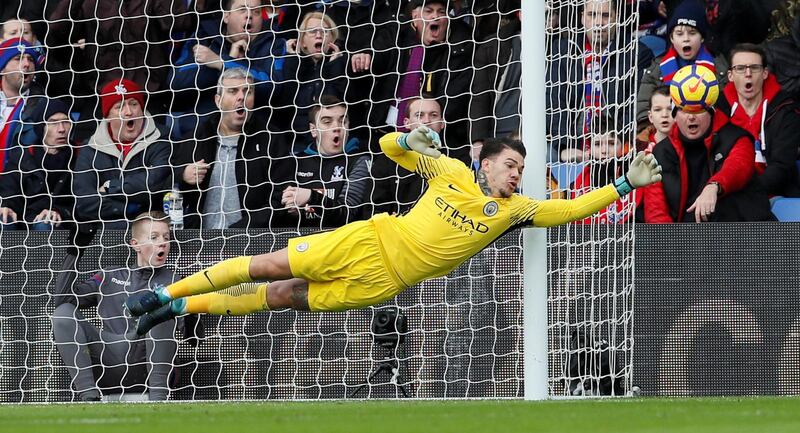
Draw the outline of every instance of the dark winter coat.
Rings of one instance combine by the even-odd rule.
[[[469,27],[459,20],[451,19],[449,23],[449,38],[447,43],[426,47],[422,69],[423,73],[422,92],[425,96],[437,99],[442,107],[443,116],[448,122],[446,140],[454,148],[462,149],[462,154],[454,156],[466,162],[469,161],[469,122],[468,111],[471,99],[471,86],[475,78],[475,69],[473,65],[474,42]],[[396,37],[391,31],[377,34],[374,42],[373,73],[378,77],[370,98],[374,105],[369,118],[370,125],[388,131],[395,128],[387,128],[386,120],[390,107],[394,104],[401,78],[404,74],[410,57],[411,48],[420,43],[415,31],[408,23],[400,27],[399,33]]]
[[[58,211],[63,220],[72,220],[75,200],[72,190],[72,169],[75,165],[72,149],[70,145],[62,147],[58,154],[52,155],[46,153],[44,146],[36,146],[26,147],[18,146],[7,152],[8,162],[6,169],[0,177],[0,197],[2,197],[2,206],[8,207],[14,210],[20,220],[31,222],[41,212],[46,209]]]
[[[265,131],[263,119],[253,116],[245,126],[245,133],[239,137],[235,167],[242,218],[234,227],[267,227],[269,216],[268,212],[270,188],[267,175],[269,168],[268,155],[271,147],[279,147],[278,152],[286,152],[288,148],[281,136]],[[184,198],[184,228],[200,228],[201,216],[212,173],[215,167],[219,142],[218,128],[220,116],[216,113],[198,127],[196,139],[190,138],[176,144],[173,162],[176,168],[175,178],[179,183]],[[188,185],[181,180],[186,165],[202,160],[211,165],[201,185]]]
[[[307,146],[305,151],[291,157],[275,160],[270,171],[270,182],[274,185],[271,200],[274,211],[271,227],[314,227],[318,229],[329,227],[338,227],[352,221],[371,217],[370,193],[372,189],[372,181],[369,170],[369,157],[362,155],[351,155],[346,153],[330,156],[322,156],[318,152],[314,144]],[[311,197],[305,208],[299,210],[298,214],[292,214],[281,202],[283,191],[290,186],[311,189]],[[357,147],[357,143],[352,142],[345,150],[350,151]]]
[[[707,136],[704,141],[708,157],[707,163],[708,173],[700,173],[705,181],[700,182],[700,189],[709,183],[717,182],[724,193],[719,197],[712,221],[756,221],[773,220],[767,196],[752,179],[754,168],[754,149],[753,138],[743,129],[725,121],[724,116],[716,116],[712,133]],[[676,123],[669,137],[656,144],[652,152],[663,168],[663,181],[644,188],[645,223],[665,223],[682,222],[688,208],[692,205],[688,198],[696,195],[699,191],[689,191],[689,177],[684,147]]]
[[[162,134],[155,126],[150,113],[145,113],[146,120],[143,132],[133,144],[131,149],[124,159],[116,144],[110,137],[107,119],[101,122],[96,132],[87,145],[79,149],[73,184],[73,189],[76,195],[76,218],[81,221],[132,219],[141,212],[162,208],[163,195],[172,188],[172,171],[169,164],[171,149],[169,142],[164,140]],[[108,185],[104,193],[97,192],[107,181]]]

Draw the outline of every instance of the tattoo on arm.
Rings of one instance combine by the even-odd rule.
[[[297,285],[292,288],[291,300],[292,308],[296,310],[306,311],[310,310],[308,302],[308,289],[307,285]]]
[[[477,171],[477,182],[484,195],[491,196],[491,189],[489,185],[488,179],[485,172],[482,170]]]

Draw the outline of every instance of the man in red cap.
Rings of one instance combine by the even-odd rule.
[[[163,195],[172,186],[172,173],[169,163],[170,147],[163,134],[156,126],[151,116],[145,109],[145,94],[137,84],[129,80],[111,80],[102,88],[100,97],[103,115],[103,119],[86,147],[80,151],[75,170],[74,191],[77,197],[76,215],[78,220],[92,222],[103,221],[105,228],[126,228],[128,220],[141,212],[160,208]]]

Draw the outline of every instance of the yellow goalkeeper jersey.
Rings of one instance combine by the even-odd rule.
[[[435,159],[412,151],[406,151],[397,144],[398,133],[392,133],[382,137],[380,144],[384,153],[404,168],[417,173],[428,181],[428,189],[408,213],[398,216],[379,214],[372,218],[382,252],[385,256],[389,272],[398,282],[407,287],[426,279],[445,275],[515,226],[530,224],[543,227],[558,225],[585,218],[617,200],[619,196],[612,184],[571,200],[537,200],[517,194],[507,198],[485,197],[476,181],[474,172],[460,161],[444,156]]]

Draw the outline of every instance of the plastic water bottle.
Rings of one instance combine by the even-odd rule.
[[[165,213],[170,217],[172,229],[175,230],[181,230],[184,228],[183,217],[183,198],[177,185],[175,185],[172,191],[165,194],[163,200],[163,208]]]

